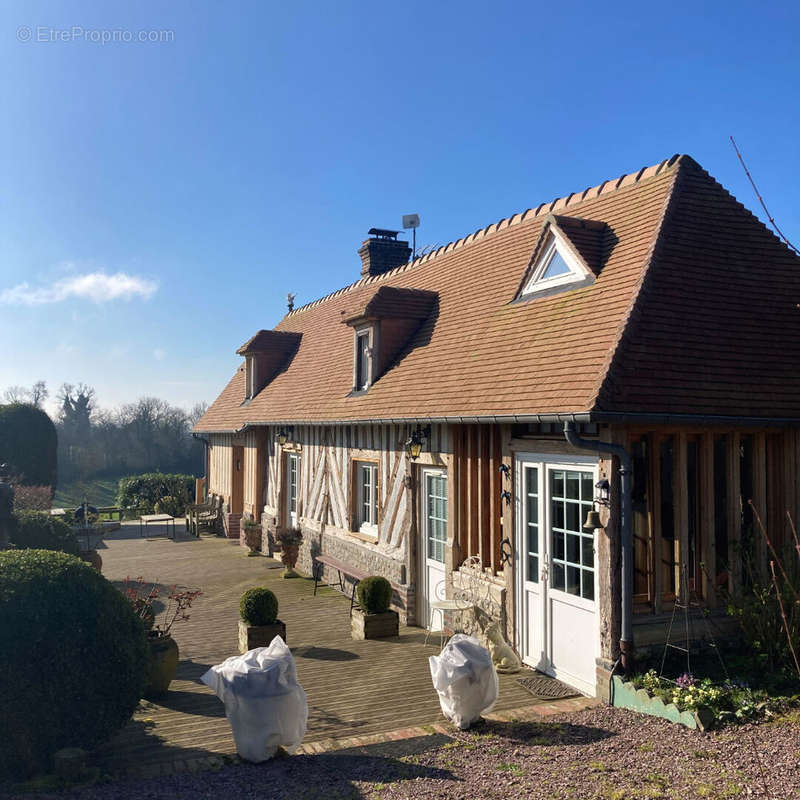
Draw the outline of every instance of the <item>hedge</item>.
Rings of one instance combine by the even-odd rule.
[[[0,775],[23,776],[52,769],[52,755],[64,746],[90,749],[113,734],[129,720],[142,695],[149,664],[149,651],[144,627],[123,595],[95,570],[72,555],[41,550],[0,552],[0,729],[3,733],[3,745],[0,749]]]
[[[159,473],[155,472],[121,478],[118,485],[117,500],[117,505],[123,508],[134,508],[146,510],[152,512],[156,504],[167,497],[171,498],[170,505],[176,512],[173,516],[182,514],[192,495],[195,485],[195,479],[192,475]]]
[[[31,511],[22,511],[16,513],[10,540],[18,549],[38,549],[63,552],[75,555],[79,554],[79,546],[77,538],[72,529],[63,521],[46,513]]]
[[[44,411],[33,406],[24,404],[0,405],[0,463],[8,464],[11,475],[25,485],[55,487],[57,479],[57,436],[56,429],[52,421]]]

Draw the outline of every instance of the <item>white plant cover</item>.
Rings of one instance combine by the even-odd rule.
[[[460,729],[464,730],[480,718],[481,714],[490,711],[497,699],[499,690],[498,677],[489,652],[473,637],[463,634],[454,634],[438,656],[430,656],[429,661],[431,674],[434,687],[438,693],[443,714]]]
[[[272,758],[280,745],[291,754],[299,747],[306,732],[308,713],[306,694],[298,682],[293,656],[281,637],[276,636],[268,647],[255,648],[242,655],[234,656],[211,668],[200,679],[212,689],[225,704],[226,716],[231,726],[238,754],[245,760],[258,763]]]

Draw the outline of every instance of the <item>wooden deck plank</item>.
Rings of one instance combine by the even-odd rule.
[[[143,701],[129,725],[96,752],[98,763],[111,772],[129,773],[174,762],[236,753],[222,703],[199,681],[202,674],[211,666],[237,653],[238,600],[243,591],[253,586],[269,586],[279,598],[279,616],[287,625],[287,640],[295,655],[298,677],[308,696],[309,720],[305,744],[378,734],[444,721],[431,682],[427,657],[438,652],[439,637],[433,634],[427,647],[421,628],[402,628],[398,638],[355,642],[350,636],[349,600],[333,589],[322,589],[313,597],[313,581],[307,578],[284,580],[269,558],[248,558],[238,543],[211,537],[174,542],[166,539],[146,540],[131,535],[124,524],[119,534],[107,538],[103,556],[105,576],[119,585],[128,576],[143,576],[146,581],[203,589],[186,622],[177,624],[173,631],[180,648],[180,668],[167,696],[158,702]],[[515,676],[501,676],[501,693],[495,711],[535,705],[537,701],[516,682]]]

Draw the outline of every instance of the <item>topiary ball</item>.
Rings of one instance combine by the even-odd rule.
[[[243,621],[249,625],[258,626],[273,625],[277,619],[278,611],[278,601],[276,595],[268,588],[259,587],[248,590],[241,596],[239,607],[240,616]]]
[[[379,576],[371,576],[360,581],[357,588],[359,603],[364,613],[373,614],[385,613],[389,608],[392,596],[392,588],[390,583],[386,578]]]
[[[0,775],[29,775],[40,770],[50,771],[53,753],[64,747],[92,748],[123,726],[130,718],[141,697],[148,672],[149,654],[144,627],[123,595],[95,570],[72,555],[36,549],[0,553],[0,725],[4,738],[0,753]]]

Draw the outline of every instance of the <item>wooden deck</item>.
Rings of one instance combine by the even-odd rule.
[[[349,632],[349,601],[333,589],[320,589],[314,598],[311,579],[283,580],[279,563],[265,557],[249,558],[238,543],[212,537],[171,540],[164,538],[140,539],[133,522],[106,540],[102,553],[104,576],[115,582],[142,576],[147,580],[204,590],[192,609],[190,621],[177,624],[174,630],[181,658],[178,674],[167,696],[158,703],[143,702],[128,726],[96,753],[98,764],[111,773],[172,770],[199,758],[236,753],[222,703],[198,679],[209,667],[237,653],[238,599],[245,589],[259,585],[271,587],[280,600],[279,616],[287,625],[287,641],[295,656],[299,679],[307,694],[309,711],[307,742],[376,734],[443,720],[429,674],[428,657],[438,651],[438,635],[425,647],[423,630],[403,627],[398,638],[355,642]],[[516,676],[502,676],[498,710],[530,706],[538,702],[516,682]]]

